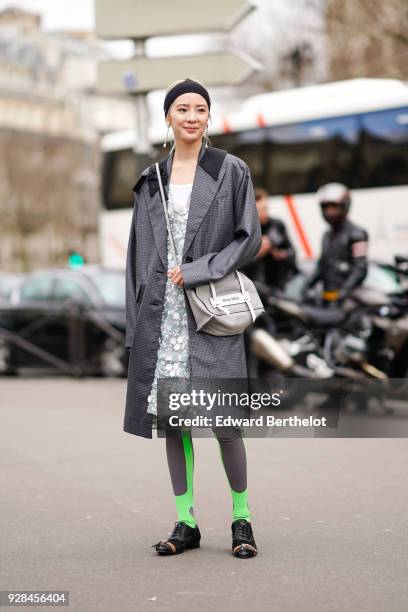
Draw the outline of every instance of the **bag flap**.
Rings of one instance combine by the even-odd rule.
[[[237,275],[234,273],[230,273],[223,278],[213,282],[217,297],[224,298],[221,303],[229,313],[250,312],[246,302],[242,301],[241,288]],[[228,315],[211,303],[212,293],[209,283],[205,283],[207,284],[195,287],[193,291],[196,297],[206,309],[210,313],[217,316]],[[263,304],[258,294],[254,284],[248,277],[241,273],[240,275],[244,286],[244,290],[250,294],[252,306],[255,310],[264,309]]]

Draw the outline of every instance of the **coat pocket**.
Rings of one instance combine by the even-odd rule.
[[[125,347],[129,349],[132,346],[135,333],[135,328],[136,324],[139,314],[140,308],[143,298],[144,291],[147,283],[137,283],[136,285],[134,298],[132,301],[131,305],[128,303],[126,311],[127,318],[129,315],[129,320],[130,321],[126,320],[126,342]]]
[[[139,304],[140,304],[143,298],[143,296],[146,284],[144,283],[140,283],[137,288],[136,293],[136,303]]]
[[[145,283],[137,283],[135,289],[134,300],[132,300],[131,312],[130,321],[126,323],[126,330],[125,349],[126,347],[129,351],[133,345],[135,330],[136,325],[144,292],[145,287]]]
[[[146,286],[145,283],[140,283],[137,288],[136,290],[135,303],[135,321],[136,323],[139,313],[141,304],[143,300],[144,291]]]

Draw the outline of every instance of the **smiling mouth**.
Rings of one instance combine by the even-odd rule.
[[[191,131],[195,131],[199,128],[191,128],[187,127],[183,129],[186,129],[184,130]]]

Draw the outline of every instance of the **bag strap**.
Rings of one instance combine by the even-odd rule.
[[[160,173],[158,161],[155,165],[164,211],[166,222],[174,257],[176,262],[178,262],[178,255],[173,236],[171,230],[165,196]],[[252,315],[253,321],[255,321],[256,317],[254,309],[253,309],[249,293],[245,301]],[[235,273],[238,279],[242,295],[245,291],[245,290],[241,275],[236,269]],[[215,287],[212,281],[209,281],[213,299],[217,298]],[[222,306],[218,304],[218,308],[225,312],[226,314],[230,314],[228,310]]]
[[[240,287],[241,293],[244,294],[245,292],[245,288],[242,279],[241,275],[237,270],[234,271],[238,279]],[[213,282],[209,280],[210,289],[211,287],[212,297],[215,301],[217,297],[215,286]]]
[[[244,300],[252,316],[253,322],[256,320],[256,314],[252,304],[252,299],[250,293],[244,289],[243,276],[238,270],[234,270],[235,273],[238,279],[242,295],[244,296]],[[220,304],[217,304],[217,296],[215,286],[213,282],[209,281],[210,286],[212,295],[212,301],[213,305],[216,304],[216,307],[223,311],[226,314],[230,314],[227,308]]]
[[[159,185],[161,196],[162,202],[163,204],[167,227],[170,238],[171,246],[173,253],[174,258],[177,263],[179,258],[172,233],[170,225],[164,192],[158,162],[156,162],[155,165],[158,178]]]

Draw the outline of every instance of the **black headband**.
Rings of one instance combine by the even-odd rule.
[[[210,98],[207,89],[199,83],[191,79],[188,78],[176,85],[166,94],[164,102],[164,112],[166,117],[169,109],[174,100],[179,96],[185,93],[197,93],[201,95],[207,102],[209,109],[211,105]]]

